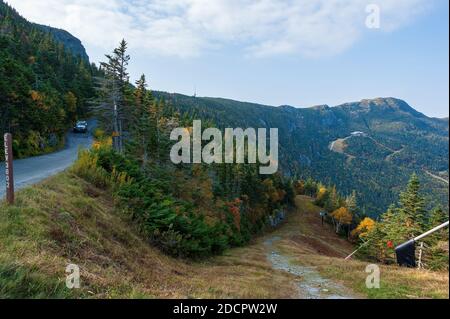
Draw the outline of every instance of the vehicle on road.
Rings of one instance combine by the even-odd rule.
[[[74,132],[77,133],[86,133],[88,129],[88,125],[87,121],[78,121],[75,126],[74,128]]]

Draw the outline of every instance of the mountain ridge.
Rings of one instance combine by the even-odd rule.
[[[81,40],[65,30],[46,25],[35,23],[29,21],[20,14],[14,7],[10,6],[6,1],[0,0],[0,5],[2,11],[6,12],[4,19],[14,19],[17,27],[28,28],[30,33],[32,33],[34,28],[42,32],[50,34],[56,42],[63,44],[66,50],[73,54],[75,57],[80,56],[84,61],[89,63],[89,57],[85,48]],[[0,35],[7,35],[12,33],[12,29],[4,28],[0,30]]]
[[[448,176],[448,120],[431,118],[417,111],[402,100],[390,97],[386,98],[366,99],[356,102],[345,103],[337,106],[320,105],[307,108],[299,108],[288,106],[272,106],[248,102],[242,102],[223,98],[201,97],[191,97],[180,94],[154,91],[154,96],[167,100],[182,113],[188,113],[194,118],[212,120],[219,128],[230,127],[254,127],[279,128],[280,136],[280,168],[284,174],[304,179],[311,177],[324,183],[333,184],[347,194],[357,189],[360,202],[369,215],[379,215],[392,203],[396,201],[398,193],[406,184],[412,173],[419,172],[429,196],[448,208],[448,188],[425,172],[441,176]],[[25,30],[39,29],[36,24],[30,24],[13,9],[7,6],[0,6],[8,19],[13,19],[12,23],[4,23],[0,30],[0,34],[11,34],[14,26],[20,26]],[[346,155],[331,151],[329,146],[332,142],[346,137],[357,131],[370,135],[371,139],[353,138],[347,141],[346,152],[353,157],[350,162]],[[65,31],[49,27],[40,26],[53,36],[65,37],[76,46],[82,45],[80,41]],[[78,93],[77,109],[81,109],[84,104],[84,91],[88,91],[81,82],[64,89]],[[31,79],[30,86],[39,84],[39,76],[32,76],[36,73],[26,62],[30,55],[24,53],[20,62],[24,64]],[[87,66],[78,71],[89,79],[93,70],[88,70]],[[68,80],[72,79],[73,71],[62,74]],[[387,145],[393,151],[389,154],[381,145]],[[45,134],[44,139],[55,131],[51,128]],[[24,156],[37,150],[27,150]],[[9,55],[13,55],[14,49],[10,49]],[[63,128],[57,132],[62,136]],[[25,131],[23,141],[28,136]],[[62,101],[65,96],[57,97]],[[64,51],[61,46],[56,49]],[[37,51],[33,46],[31,51]],[[58,71],[62,68],[54,68]]]
[[[155,94],[162,94],[168,96],[182,96],[187,98],[191,98],[226,101],[256,106],[273,108],[302,110],[307,109],[331,109],[349,107],[356,105],[365,105],[367,110],[371,105],[374,110],[378,107],[381,109],[383,108],[383,102],[388,105],[393,109],[397,109],[406,113],[409,113],[416,116],[434,120],[448,121],[450,117],[436,117],[427,115],[417,110],[404,100],[396,97],[381,97],[362,99],[358,101],[345,102],[338,105],[320,104],[309,106],[299,106],[287,104],[275,105],[242,100],[232,98],[208,96],[192,96],[180,93],[155,90]]]
[[[228,127],[255,127],[278,128],[280,141],[280,168],[284,174],[301,178],[312,177],[325,183],[333,184],[344,193],[348,194],[357,189],[359,201],[368,214],[376,217],[387,209],[390,204],[396,201],[399,192],[406,184],[411,174],[418,173],[429,197],[434,199],[434,204],[440,204],[448,209],[448,187],[430,176],[427,171],[448,177],[448,121],[429,117],[415,110],[403,100],[392,98],[365,99],[359,102],[346,103],[333,107],[322,105],[305,108],[297,108],[285,105],[279,107],[221,98],[199,97],[191,97],[180,94],[154,91],[155,97],[165,99],[181,113],[186,113],[196,118],[212,120],[221,129]],[[348,159],[347,155],[331,151],[329,146],[334,141],[345,138],[358,131],[368,134],[370,138],[353,138],[348,141],[347,150],[353,160]]]
[[[84,61],[89,62],[89,57],[85,48],[81,40],[76,37],[69,32],[65,30],[57,28],[50,26],[33,23],[33,25],[45,32],[50,33],[56,41],[60,42],[60,43],[64,44],[65,48],[69,51],[76,56],[80,56]]]

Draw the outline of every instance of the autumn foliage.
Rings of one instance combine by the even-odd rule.
[[[352,232],[352,237],[362,239],[366,238],[370,232],[374,229],[376,222],[372,219],[368,217],[365,217],[360,223]]]
[[[352,223],[353,217],[349,210],[345,207],[341,207],[333,212],[331,215],[335,221],[336,223],[336,232],[339,233],[343,225],[349,225]]]
[[[226,203],[227,208],[230,214],[232,215],[233,219],[234,225],[238,231],[240,231],[241,225],[241,214],[240,209],[242,202],[243,201],[238,198],[234,200],[234,201]]]

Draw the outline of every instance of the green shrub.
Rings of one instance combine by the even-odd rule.
[[[169,185],[166,181],[155,177],[151,178],[143,172],[138,163],[119,154],[106,147],[102,147],[88,153],[81,153],[79,160],[73,169],[77,174],[90,181],[98,184],[103,182],[111,187],[119,200],[131,213],[132,218],[138,225],[144,235],[156,246],[166,253],[178,257],[188,257],[192,258],[203,257],[220,253],[230,246],[228,237],[229,227],[218,222],[212,225],[208,224],[202,214],[194,213],[194,208],[192,204],[174,198]]]
[[[133,221],[137,224],[143,235],[147,237],[149,241],[166,253],[173,256],[180,257],[198,258],[222,253],[225,249],[235,246],[241,246],[249,242],[253,235],[261,231],[267,223],[264,206],[268,212],[269,204],[261,207],[261,214],[250,217],[251,213],[247,206],[242,204],[241,200],[234,201],[234,215],[230,212],[230,208],[225,205],[219,213],[219,218],[206,221],[205,217],[199,210],[194,201],[187,201],[176,198],[177,191],[173,189],[173,183],[170,170],[156,167],[149,167],[145,169],[135,160],[131,157],[125,156],[113,151],[111,147],[99,146],[90,151],[80,152],[79,159],[72,169],[73,172],[100,187],[107,187],[112,190],[119,203],[129,212]],[[285,200],[290,198],[286,195]]]

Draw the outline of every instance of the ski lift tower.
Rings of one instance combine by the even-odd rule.
[[[422,239],[436,232],[437,231],[449,226],[449,221],[448,221],[440,225],[421,235],[402,244],[395,248],[397,259],[397,263],[401,266],[412,268],[416,267],[415,247],[417,242]]]

